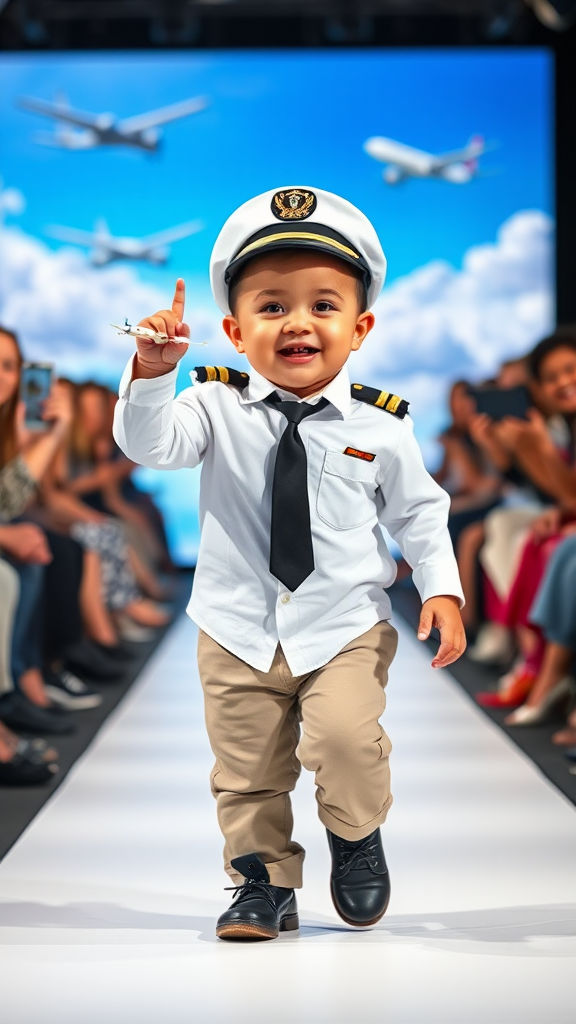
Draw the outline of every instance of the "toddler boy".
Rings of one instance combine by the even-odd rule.
[[[173,306],[140,323],[173,339],[161,346],[142,339],[121,381],[114,436],[129,459],[161,470],[202,465],[200,501],[201,543],[189,613],[200,627],[198,655],[209,737],[216,761],[210,780],[225,841],[225,868],[239,889],[231,906],[218,920],[217,935],[224,939],[265,939],[299,927],[295,891],[302,884],[303,848],[293,840],[290,798],[302,765],[315,773],[319,817],[327,830],[332,859],[331,893],[337,911],[350,925],[373,925],[386,911],[391,887],[379,831],[391,804],[388,761],[391,744],[378,721],[385,707],[384,687],[397,644],[385,588],[395,580],[395,564],[386,547],[380,524],[395,538],[412,569],[423,604],[418,636],[425,640],[436,625],[442,640],[433,666],[447,666],[464,651],[465,641],[459,611],[463,595],[446,525],[449,499],[425,471],[404,400],[349,381],[346,363],[351,352],[360,349],[375,321],[370,310],[384,281],[386,262],[376,231],[364,215],[343,198],[318,189],[289,187],[257,196],[235,211],[219,233],[210,262],[214,297],[224,313],[223,329],[238,352],[248,356],[250,375],[224,367],[196,368],[196,385],[174,398],[177,363],[187,349],[183,281],[178,281]]]

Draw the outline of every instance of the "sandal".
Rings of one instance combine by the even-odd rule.
[[[12,786],[35,785],[50,781],[58,771],[57,765],[53,763],[47,764],[33,760],[27,755],[17,751],[8,762],[0,762],[0,786]]]

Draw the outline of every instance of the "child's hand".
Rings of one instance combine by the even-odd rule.
[[[457,598],[452,596],[438,596],[428,599],[423,605],[418,630],[418,639],[425,640],[429,637],[432,628],[436,627],[440,633],[441,643],[437,654],[432,663],[432,667],[437,668],[446,667],[458,659],[464,652],[466,648],[466,639]]]
[[[134,379],[141,378],[151,378],[168,373],[185,354],[189,347],[187,341],[190,336],[190,329],[182,320],[184,314],[185,294],[185,285],[183,279],[178,278],[171,310],[163,310],[140,322],[138,326],[149,328],[158,333],[166,334],[174,340],[158,346],[154,341],[143,338],[136,339],[138,357],[135,362],[133,375]]]

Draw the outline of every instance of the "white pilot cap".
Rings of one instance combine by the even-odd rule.
[[[364,278],[367,295],[367,309],[373,305],[384,283],[386,271],[386,259],[374,227],[365,215],[347,200],[335,194],[316,188],[290,186],[277,190],[270,190],[244,203],[226,221],[215,242],[210,261],[210,279],[214,297],[222,312],[229,315],[229,286],[236,272],[252,258],[271,251],[291,247],[313,248],[338,257],[359,269]]]

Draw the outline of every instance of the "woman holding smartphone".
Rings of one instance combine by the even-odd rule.
[[[46,411],[51,423],[45,432],[23,444],[24,423],[19,398],[19,387],[22,358],[16,339],[11,332],[0,328],[0,571],[3,595],[0,628],[2,649],[0,657],[0,784],[36,784],[50,779],[56,769],[57,753],[40,740],[24,741],[15,736],[7,726],[45,733],[69,732],[72,726],[59,711],[51,707],[41,679],[39,683],[34,673],[24,671],[20,689],[15,689],[11,667],[12,654],[19,656],[19,647],[28,640],[26,626],[33,616],[42,594],[44,568],[53,558],[45,533],[33,523],[13,522],[25,509],[35,495],[36,485],[49,465],[65,434],[69,420],[67,407],[53,395]]]

